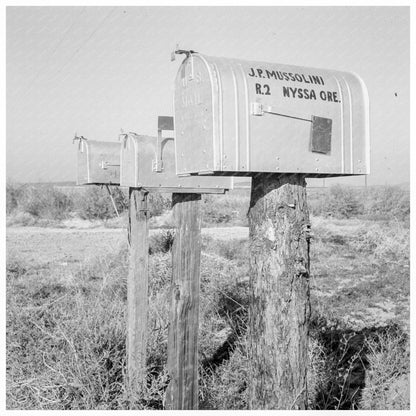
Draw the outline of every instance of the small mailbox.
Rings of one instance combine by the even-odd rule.
[[[369,102],[366,87],[358,76],[343,72],[271,63],[255,62],[213,57],[187,51],[187,56],[180,66],[175,82],[175,91],[174,95],[177,169],[178,174],[236,175],[241,176],[259,172],[273,172],[302,173],[309,177],[355,175],[368,174],[370,169],[369,145]]]
[[[224,193],[227,189],[232,189],[233,183],[233,178],[229,177],[215,178],[214,177],[194,176],[180,177],[176,175],[174,139],[162,137],[160,127],[158,137],[153,137],[131,133],[123,135],[121,150],[121,167],[120,176],[121,186],[136,187],[142,187],[150,191],[170,192],[181,193]],[[159,117],[159,127],[163,126],[166,121]]]
[[[88,140],[81,136],[74,139],[79,141],[77,162],[78,166],[77,173],[77,185],[97,184],[120,185],[120,154],[121,144],[118,142],[108,142]]]

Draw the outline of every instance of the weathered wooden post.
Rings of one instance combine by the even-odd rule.
[[[158,117],[158,137],[152,137],[131,133],[122,135],[120,182],[122,186],[145,189],[151,192],[166,192],[173,193],[172,200],[173,213],[176,224],[176,233],[172,251],[173,271],[171,287],[171,299],[170,322],[168,340],[168,366],[170,381],[166,395],[166,407],[170,409],[198,409],[198,350],[197,346],[198,332],[200,262],[201,241],[200,230],[201,226],[200,209],[201,193],[221,194],[232,187],[232,178],[190,177],[179,178],[176,174],[175,164],[176,162],[173,138],[162,137],[162,130],[173,130],[173,117]],[[144,195],[140,193],[130,200],[132,224],[141,229],[141,239],[135,231],[137,240],[136,249],[131,251],[130,264],[136,263],[142,277],[140,282],[133,278],[131,292],[133,308],[141,304],[140,318],[132,308],[132,322],[135,326],[135,332],[130,342],[138,353],[130,361],[136,362],[133,373],[142,383],[145,360],[143,356],[146,337],[144,332],[147,318],[147,276],[141,268],[147,268],[147,261],[137,261],[145,256],[143,250],[149,246],[144,237],[147,233],[147,218],[140,213],[146,211]],[[135,315],[140,319],[140,323],[134,320]]]
[[[250,259],[249,353],[250,369],[249,409],[305,409],[307,405],[307,386],[306,379],[308,362],[307,347],[308,324],[310,313],[309,284],[309,216],[306,198],[305,180],[303,175],[258,174],[253,177],[249,215]]]
[[[121,184],[121,173],[122,169],[121,156],[122,144],[126,142],[123,134],[123,142],[108,142],[88,140],[82,136],[75,136],[74,141],[79,139],[78,150],[78,161],[77,184],[112,185],[123,185],[129,187],[129,219],[128,230],[129,252],[129,267],[127,281],[127,335],[126,339],[127,361],[127,390],[132,397],[136,396],[144,386],[146,381],[146,354],[147,332],[148,298],[148,252],[149,248],[148,239],[148,191],[139,186],[132,179],[131,183]],[[129,165],[124,163],[124,176],[127,172],[133,176],[134,172],[129,171]],[[131,154],[133,160],[135,155]]]
[[[148,304],[148,252],[149,248],[148,237],[148,205],[147,191],[131,188],[129,188],[129,219],[128,234],[130,247],[129,256],[129,263],[127,287],[127,380],[129,392],[132,396],[136,395],[145,384],[146,378],[146,356],[147,334]]]
[[[171,290],[170,322],[168,340],[168,369],[171,379],[166,394],[166,408],[173,410],[187,410],[198,409],[198,348],[199,304],[200,269],[201,235],[200,194],[182,194],[174,193],[172,199],[173,213],[176,226],[176,233],[173,245],[172,255],[173,267]]]

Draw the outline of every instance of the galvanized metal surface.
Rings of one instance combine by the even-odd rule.
[[[159,141],[157,137],[132,134],[127,134],[122,142],[121,151],[121,165],[120,178],[121,186],[126,186],[136,188],[144,188],[150,191],[170,192],[181,193],[223,193],[227,190],[233,188],[233,178],[229,177],[206,177],[196,176],[178,177],[176,174],[174,140],[166,140],[161,142],[161,160],[157,164],[158,154],[157,150]],[[155,166],[161,166],[160,170],[155,169]]]
[[[180,67],[175,82],[175,140],[178,174],[196,174],[200,173],[237,175],[242,173],[271,172],[303,173],[310,177],[366,174],[370,172],[369,110],[368,94],[364,83],[358,76],[344,72],[294,66],[211,57],[194,53],[188,55]]]
[[[120,185],[120,156],[121,144],[118,142],[109,142],[89,140],[83,139],[79,139],[77,160],[77,185],[98,184],[107,184]]]

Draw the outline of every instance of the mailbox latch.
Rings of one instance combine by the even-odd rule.
[[[262,116],[267,113],[268,114],[291,118],[299,120],[308,122],[312,122],[311,118],[305,118],[305,116],[297,114],[285,114],[279,113],[275,111],[274,110],[272,106],[264,105],[261,103],[256,102],[252,102],[251,105],[251,114],[257,116]]]
[[[101,161],[100,167],[104,170],[106,170],[110,167],[118,167],[121,165],[119,164],[111,164],[107,161],[103,161],[105,160]]]
[[[252,115],[257,116],[262,116],[266,113],[283,117],[291,118],[311,123],[310,144],[308,149],[312,152],[326,154],[330,154],[331,152],[332,119],[312,115],[310,118],[305,118],[305,116],[296,114],[284,114],[273,111],[273,107],[256,102],[252,102],[250,110]]]

